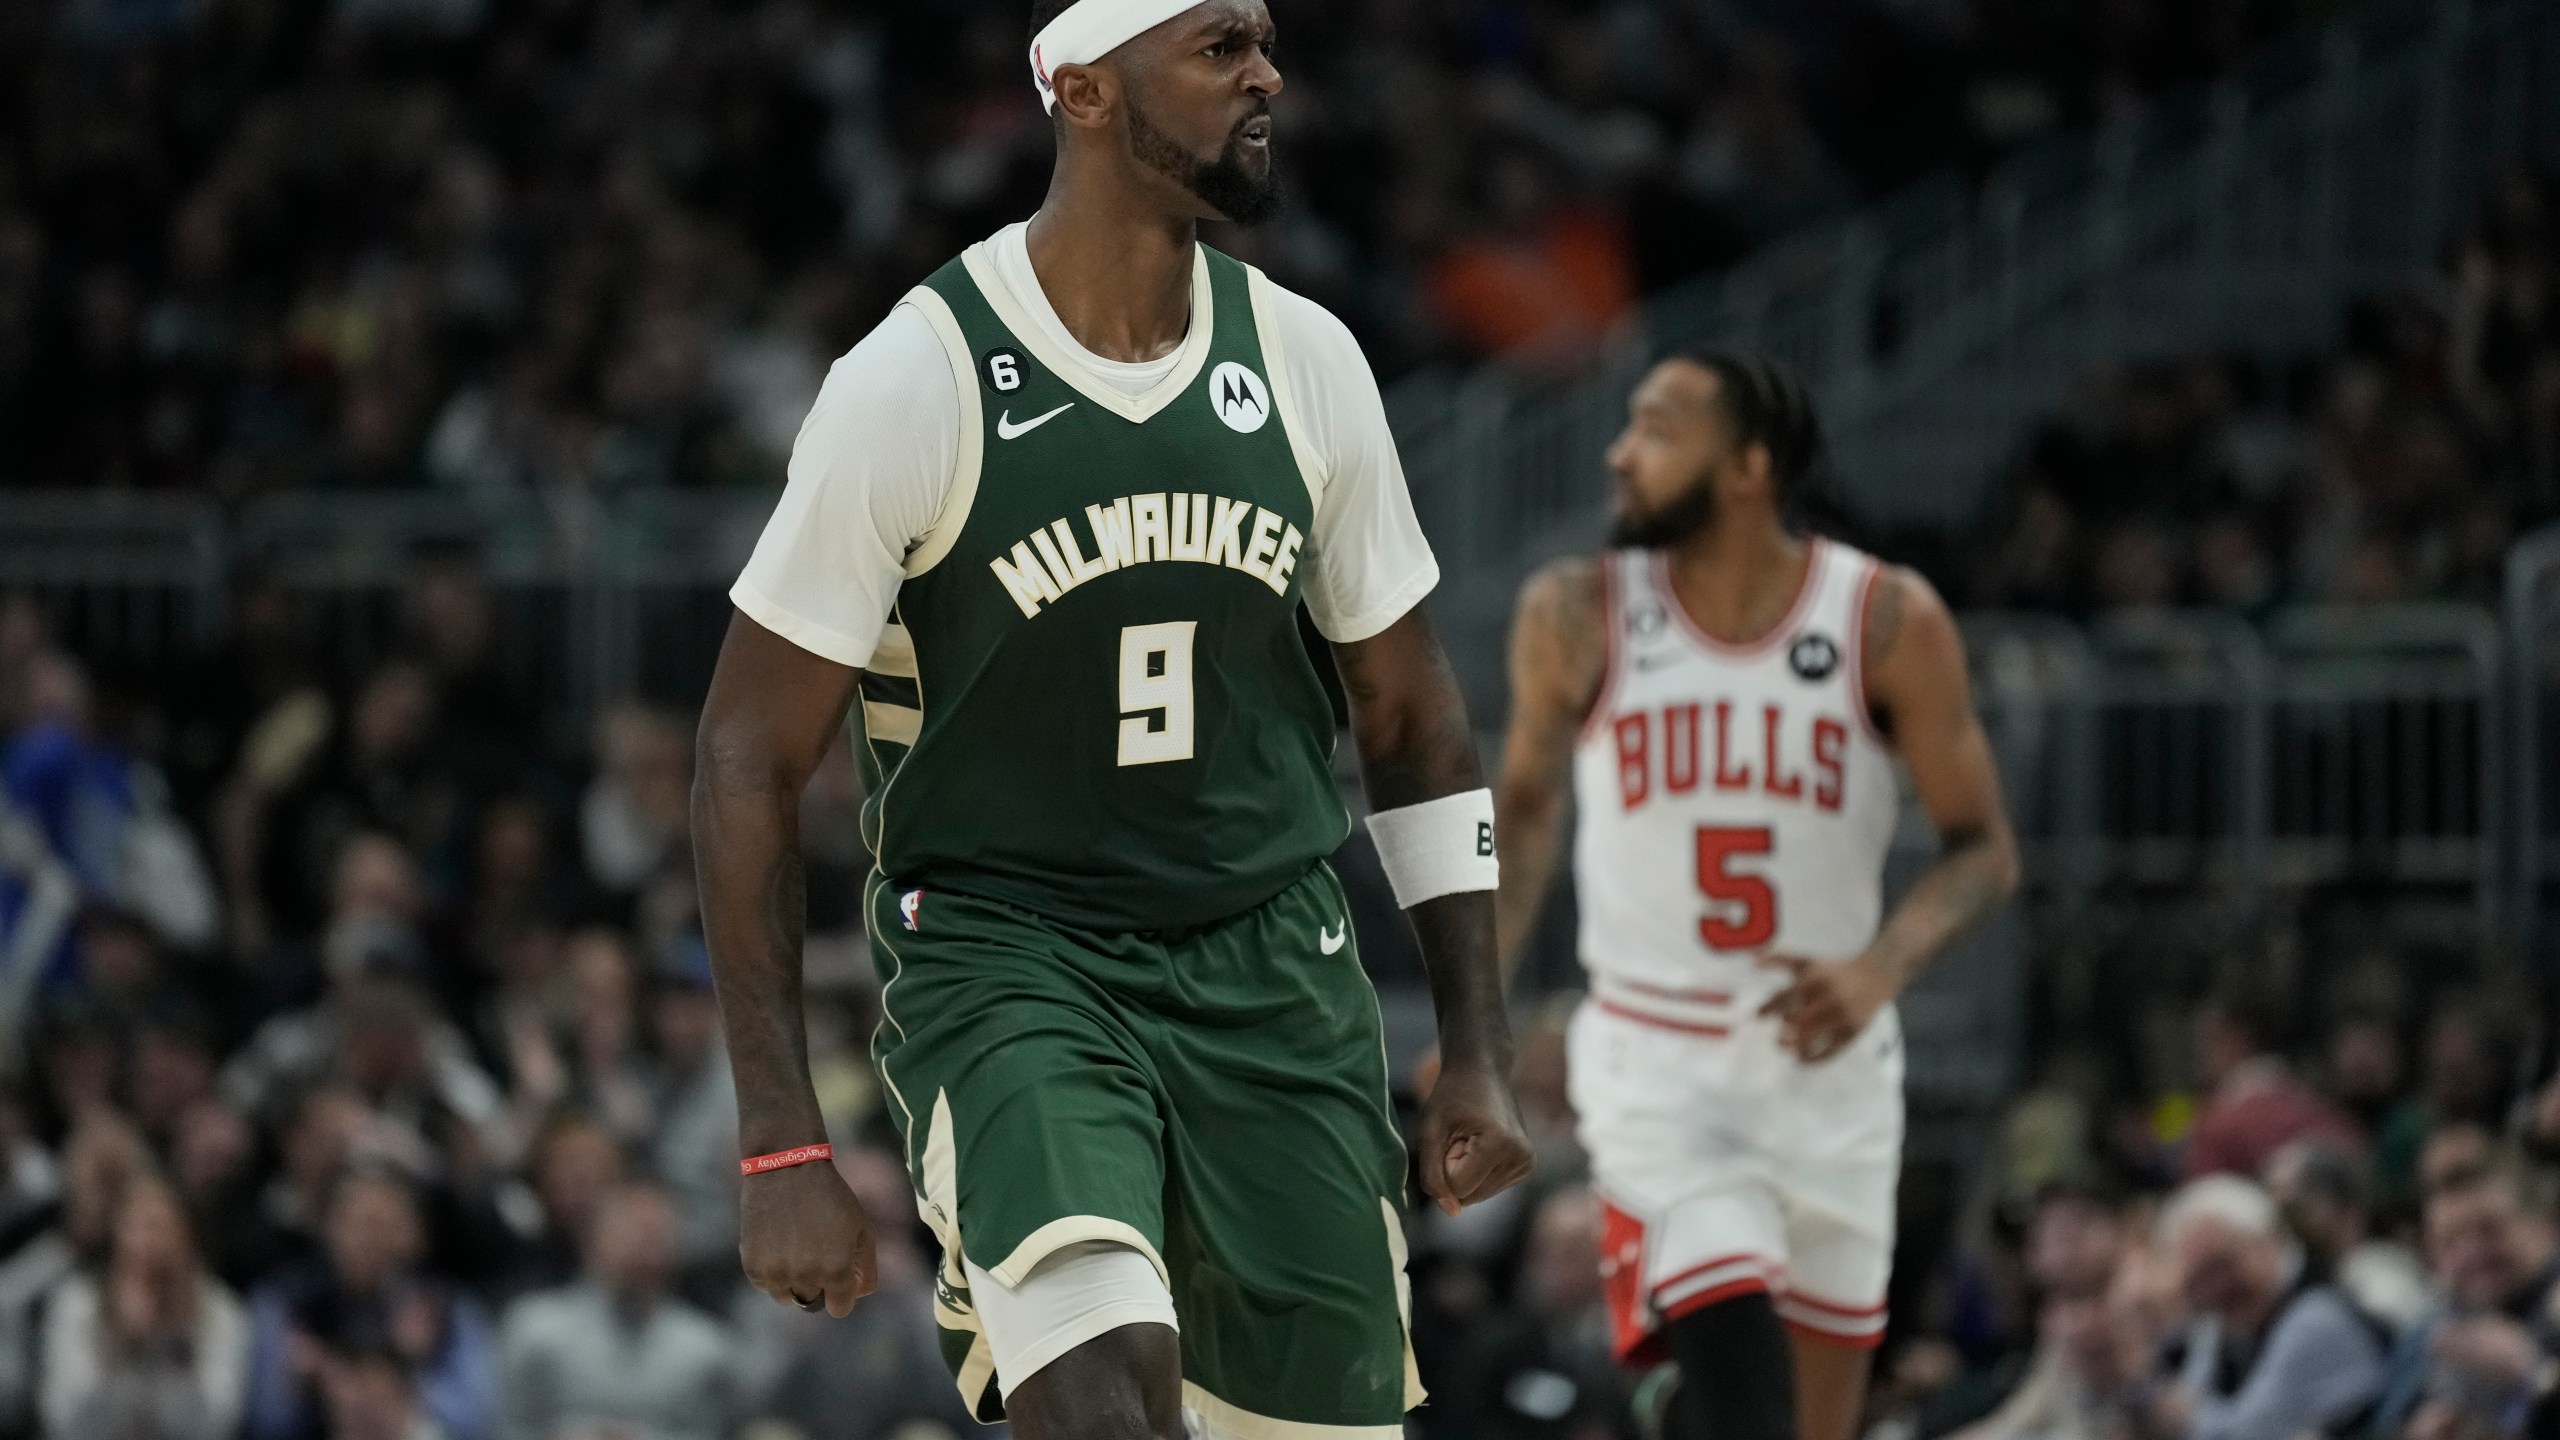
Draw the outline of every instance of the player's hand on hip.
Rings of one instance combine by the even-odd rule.
[[[1773,954],[1761,957],[1757,963],[1764,968],[1786,971],[1790,979],[1783,989],[1760,1008],[1759,1015],[1781,1022],[1781,1044],[1805,1064],[1819,1064],[1834,1058],[1860,1036],[1882,1008],[1893,999],[1897,988],[1881,964],[1865,954],[1847,961],[1825,963],[1795,956]]]
[[[1480,1062],[1447,1062],[1442,1065],[1425,1101],[1418,1150],[1423,1191],[1453,1216],[1466,1205],[1483,1201],[1528,1177],[1532,1167],[1532,1152],[1506,1078],[1490,1065]]]
[[[741,1260],[749,1281],[779,1302],[841,1318],[875,1287],[877,1274],[874,1230],[854,1192],[831,1164],[802,1164],[741,1180]]]

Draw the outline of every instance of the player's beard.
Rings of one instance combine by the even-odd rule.
[[[1702,477],[1689,491],[1648,514],[1622,514],[1613,520],[1609,541],[1612,548],[1666,549],[1679,544],[1704,531],[1714,519],[1715,501],[1712,480]]]
[[[1241,149],[1242,127],[1269,113],[1267,103],[1241,119],[1216,158],[1205,162],[1197,160],[1165,132],[1152,124],[1132,99],[1127,108],[1131,152],[1137,161],[1173,180],[1223,218],[1242,226],[1257,226],[1275,217],[1286,204],[1286,192],[1275,160],[1258,179],[1246,166]]]

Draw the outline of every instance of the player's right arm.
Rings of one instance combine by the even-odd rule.
[[[1595,557],[1582,556],[1555,561],[1530,578],[1519,599],[1510,648],[1511,715],[1496,792],[1496,831],[1502,851],[1496,910],[1497,942],[1505,984],[1512,979],[1553,883],[1571,798],[1571,762],[1578,735],[1606,674],[1607,637],[1601,568]]]
[[[733,614],[704,707],[698,734],[692,820],[701,910],[737,1093],[742,1154],[763,1155],[824,1142],[827,1134],[811,1080],[803,1014],[802,947],[806,903],[797,821],[801,792],[842,725],[861,672],[816,655],[741,614]],[[856,1198],[832,1165],[811,1163],[745,1178],[741,1187],[741,1258],[749,1281],[776,1299],[804,1305],[819,1300],[839,1318],[875,1285],[874,1234]]]
[[[805,897],[797,824],[801,792],[828,745],[839,743],[846,715],[903,582],[902,561],[935,521],[952,487],[961,418],[960,379],[923,313],[904,304],[832,368],[793,448],[784,494],[730,598],[736,606],[700,720],[692,814],[700,903],[737,1093],[742,1151],[752,1157],[815,1144],[827,1139],[808,1070],[801,976]],[[873,1235],[859,1204],[832,1166],[806,1163],[741,1180],[741,1255],[749,1280],[779,1301],[820,1301],[839,1317],[873,1284]]]

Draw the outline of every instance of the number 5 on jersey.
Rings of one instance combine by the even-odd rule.
[[[1192,659],[1197,621],[1181,621],[1124,627],[1122,632],[1119,665],[1118,765],[1123,767],[1193,759],[1194,752],[1195,709]]]
[[[1708,948],[1720,951],[1753,950],[1769,944],[1777,929],[1777,895],[1768,880],[1758,875],[1736,872],[1731,865],[1736,856],[1769,856],[1774,846],[1770,827],[1701,827],[1696,831],[1696,870],[1699,887],[1711,905],[1699,922],[1699,933]]]

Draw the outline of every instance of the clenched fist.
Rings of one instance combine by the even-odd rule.
[[[773,1298],[811,1312],[823,1307],[831,1316],[842,1318],[876,1285],[875,1235],[870,1221],[847,1183],[831,1164],[804,1164],[741,1179],[741,1258],[748,1281]]]

